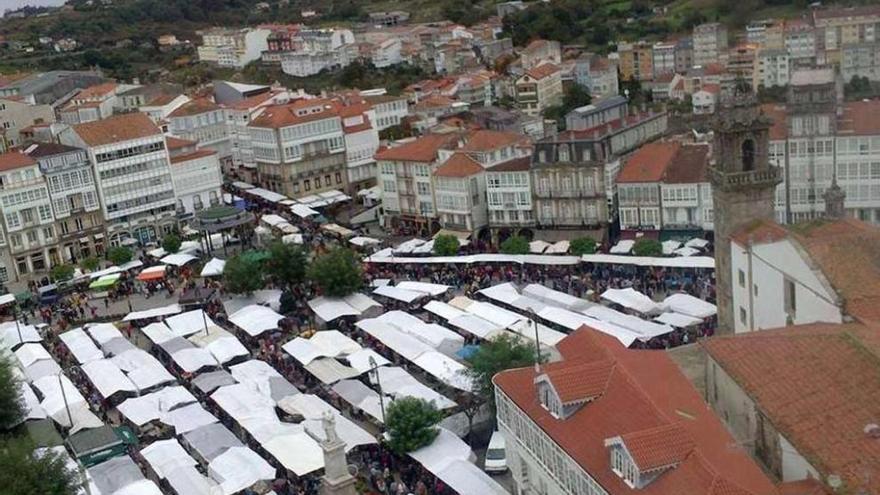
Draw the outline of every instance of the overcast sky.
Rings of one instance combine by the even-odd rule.
[[[62,5],[65,0],[0,0],[0,13],[6,10],[14,10],[27,5],[38,6],[55,6]]]

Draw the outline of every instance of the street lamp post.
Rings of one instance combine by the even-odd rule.
[[[73,369],[79,367],[76,365],[72,365],[66,369],[68,370],[62,370],[58,375],[58,381],[61,392],[62,397],[65,407],[68,419],[69,424],[71,429],[73,428],[73,424],[71,412],[69,406],[63,386],[62,376],[64,375],[64,371],[69,371]]]
[[[19,344],[23,344],[23,340],[18,316],[18,304],[17,302],[13,304],[13,315],[19,340]]]
[[[384,395],[383,393],[378,371],[378,365],[376,361],[371,354],[368,361],[370,365],[370,372],[374,374],[379,394],[380,408],[382,416],[382,421],[384,425],[385,419]]]
[[[536,351],[536,355],[535,360],[536,364],[540,363],[541,358],[540,343],[539,338],[538,325],[536,317],[534,311],[530,310],[529,313],[530,320],[533,326],[534,330],[534,338]]]

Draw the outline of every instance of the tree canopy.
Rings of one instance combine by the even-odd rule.
[[[500,246],[500,251],[505,254],[529,254],[529,241],[524,237],[518,235],[514,235],[502,242]]]
[[[658,240],[641,238],[636,241],[633,247],[633,254],[637,256],[652,257],[660,256],[663,254],[662,245]]]
[[[224,286],[230,293],[245,294],[249,294],[263,287],[263,270],[260,262],[250,258],[237,255],[227,260],[223,273]]]
[[[50,276],[52,280],[56,282],[70,280],[73,276],[75,271],[75,267],[70,264],[59,264],[53,266],[50,272]]]
[[[308,278],[318,285],[324,295],[331,297],[343,297],[360,289],[363,284],[362,272],[357,255],[349,249],[339,247],[317,257],[309,266],[307,272]]]
[[[442,419],[443,415],[432,403],[420,398],[410,397],[401,397],[390,403],[386,409],[385,425],[389,437],[388,444],[393,451],[400,455],[409,453],[429,444],[435,439],[439,432],[436,426]]]
[[[291,244],[286,244],[280,241],[275,241],[269,247],[269,258],[266,262],[266,271],[279,282],[289,287],[302,282],[305,277],[307,262],[306,254],[301,247]]]
[[[85,270],[90,271],[94,271],[100,266],[100,261],[97,257],[91,256],[86,258],[81,261],[80,266]]]
[[[13,372],[14,365],[9,356],[0,355],[0,430],[5,430],[19,424],[23,419],[25,412],[21,396],[19,380]]]
[[[107,250],[106,256],[109,261],[115,265],[119,266],[127,263],[132,260],[133,256],[131,249],[123,246],[115,246]]]
[[[434,240],[433,249],[435,255],[442,256],[453,256],[457,254],[459,250],[459,242],[458,238],[450,234],[438,235]]]
[[[177,234],[173,233],[169,233],[163,238],[162,243],[162,247],[167,253],[171,254],[176,253],[180,248],[181,244],[181,240]]]
[[[593,239],[589,237],[576,238],[570,242],[570,251],[572,255],[580,256],[586,254],[595,254],[597,247],[597,242]]]
[[[26,438],[10,438],[0,442],[0,484],[3,488],[3,493],[11,495],[76,495],[82,486],[82,479],[81,474],[68,468],[64,457],[59,453],[48,451],[43,451],[39,454],[34,452],[34,445]]]
[[[481,344],[478,350],[467,359],[471,366],[468,371],[474,382],[477,394],[494,407],[494,386],[492,382],[492,377],[499,372],[509,369],[529,366],[535,364],[536,350],[533,344],[515,335],[502,334]]]

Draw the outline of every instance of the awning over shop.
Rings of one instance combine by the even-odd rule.
[[[167,265],[161,265],[157,266],[149,267],[141,271],[141,272],[137,277],[138,280],[143,281],[152,281],[159,280],[164,278],[166,274]]]

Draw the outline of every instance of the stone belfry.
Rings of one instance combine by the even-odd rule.
[[[716,286],[719,333],[734,333],[735,308],[732,308],[732,285],[734,277],[731,271],[731,235],[746,224],[759,219],[774,220],[774,200],[776,187],[781,181],[780,169],[769,161],[769,130],[773,122],[761,112],[756,101],[756,97],[748,83],[739,79],[727,90],[722,92],[721,106],[717,112],[714,127],[713,162],[708,170],[713,189],[714,213]]]

